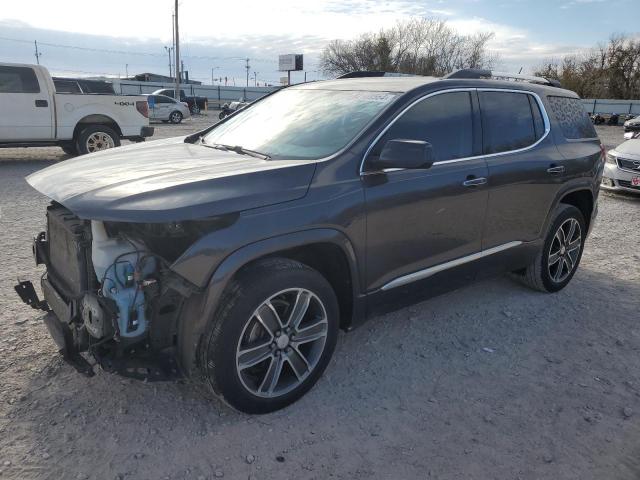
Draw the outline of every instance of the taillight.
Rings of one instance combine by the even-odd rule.
[[[145,101],[136,101],[136,110],[146,118],[149,118],[149,110],[148,103],[145,99]]]

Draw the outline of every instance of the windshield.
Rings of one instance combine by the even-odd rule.
[[[335,153],[343,148],[386,106],[398,95],[386,92],[356,91],[305,90],[287,89],[275,94],[244,110],[217,127],[204,137],[204,143],[211,145],[240,146],[246,149],[256,151],[275,159],[319,159]]]

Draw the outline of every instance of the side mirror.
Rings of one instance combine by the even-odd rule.
[[[406,169],[426,169],[431,167],[434,161],[432,145],[428,142],[418,140],[398,139],[394,139],[386,142],[381,152],[379,157],[371,159],[368,163],[371,170],[376,171],[393,168]]]

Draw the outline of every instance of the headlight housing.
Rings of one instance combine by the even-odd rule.
[[[616,164],[616,157],[609,153],[607,153],[606,156],[606,162],[612,164]]]

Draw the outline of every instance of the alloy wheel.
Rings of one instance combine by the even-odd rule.
[[[561,283],[569,277],[576,267],[582,244],[582,232],[579,222],[574,218],[569,218],[560,225],[552,241],[549,252],[548,259],[548,270],[550,278],[556,283]]]
[[[322,355],[327,340],[328,324],[325,306],[315,294],[308,290],[300,288],[291,288],[277,293],[266,300],[255,310],[243,329],[236,350],[236,370],[242,384],[252,394],[260,397],[275,398],[292,391],[306,380],[316,367]]]
[[[94,132],[87,138],[86,143],[86,148],[89,153],[105,150],[114,147],[115,145],[113,138],[108,134],[104,132]]]

